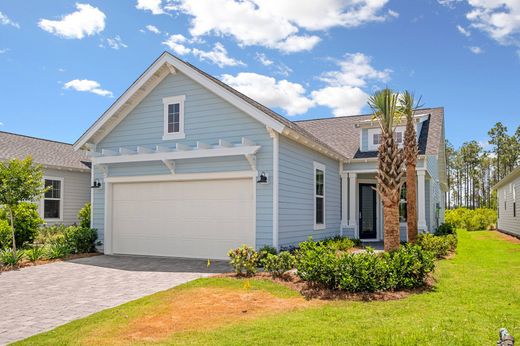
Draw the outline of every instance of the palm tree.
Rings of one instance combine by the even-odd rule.
[[[378,150],[378,170],[376,178],[378,183],[376,189],[382,201],[384,218],[384,247],[385,251],[391,251],[399,248],[400,242],[400,233],[399,212],[400,192],[403,182],[404,171],[403,169],[403,157],[402,150],[398,148],[394,138],[395,125],[400,123],[400,113],[398,103],[399,95],[391,90],[387,88],[377,92],[373,96],[369,97],[368,103],[373,111],[373,117],[378,123],[381,129],[381,143]]]
[[[404,139],[404,157],[406,164],[406,176],[407,222],[408,242],[415,243],[417,238],[418,230],[417,226],[416,193],[416,165],[418,153],[418,149],[417,140],[414,117],[415,110],[419,107],[418,103],[415,103],[413,94],[408,91],[404,91],[401,95],[400,102],[401,113],[406,117],[406,127]]]

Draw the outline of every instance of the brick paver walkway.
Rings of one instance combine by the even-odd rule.
[[[15,271],[0,273],[0,346],[51,329],[68,322],[117,305],[211,274],[229,270],[225,262],[213,262],[208,270],[206,261],[201,260],[123,256],[97,256],[30,267]]]

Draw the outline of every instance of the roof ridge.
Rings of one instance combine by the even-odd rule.
[[[15,133],[7,131],[0,131],[0,133],[8,134],[10,135],[28,138],[32,139],[45,141],[50,142],[67,145],[72,146],[73,144],[65,142],[49,139],[38,137],[22,134]]]
[[[286,119],[288,120],[297,123],[312,121],[331,120],[344,118],[363,117],[369,116],[373,115],[371,113],[367,113],[365,114],[361,114],[345,115],[329,117],[317,118],[308,119],[296,120],[292,120]],[[418,111],[423,111],[428,110],[441,109],[445,107],[429,107],[427,108],[422,108],[415,110]]]

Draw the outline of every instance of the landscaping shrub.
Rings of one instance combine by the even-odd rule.
[[[38,260],[43,259],[45,254],[45,250],[43,246],[34,246],[30,248],[25,250],[25,256],[29,261],[34,262]]]
[[[376,253],[369,247],[365,253],[339,253],[334,249],[309,240],[300,244],[296,257],[297,274],[301,279],[315,284],[319,284],[331,289],[339,289],[351,292],[369,292],[412,288],[422,286],[427,276],[434,268],[434,258],[433,253],[423,250],[420,246],[414,245],[401,246],[398,250],[386,253]]]
[[[65,228],[64,235],[64,239],[69,248],[72,253],[87,253],[95,251],[95,242],[97,238],[97,232],[95,229],[78,226],[70,226]]]
[[[35,243],[43,245],[48,245],[60,242],[64,242],[64,236],[67,226],[61,224],[57,225],[53,225],[40,228],[38,231],[35,239]]]
[[[338,251],[347,251],[355,246],[355,245],[354,241],[346,237],[336,236],[337,237],[330,238],[319,242],[321,245],[329,247]]]
[[[465,208],[457,208],[445,211],[445,222],[451,224],[457,228],[461,228],[470,231],[483,230],[493,228],[496,226],[497,218],[496,210],[485,208],[480,208],[472,210]]]
[[[294,268],[295,262],[295,258],[290,252],[284,251],[277,255],[273,254],[268,254],[264,261],[264,267],[266,271],[270,273],[274,277],[281,277],[288,271]]]
[[[238,275],[250,276],[256,273],[257,267],[259,263],[259,255],[253,248],[243,245],[243,246],[229,251],[228,255],[230,258],[230,263],[233,268]]]
[[[11,249],[3,249],[5,250],[0,250],[0,262],[5,265],[8,266],[15,266],[22,259],[24,255],[24,251],[23,250],[19,250],[15,252]]]
[[[417,244],[422,247],[423,250],[430,252],[438,259],[443,258],[456,249],[457,243],[457,238],[456,234],[449,234],[445,236],[436,236],[432,234],[427,233],[425,234],[419,234]]]
[[[53,243],[47,247],[46,256],[50,259],[55,259],[62,258],[68,256],[71,252],[71,251],[67,244],[63,242],[57,242]]]
[[[435,233],[436,236],[443,236],[451,234],[456,234],[456,230],[454,225],[450,223],[444,223],[440,225],[439,225]]]
[[[84,207],[79,211],[77,216],[79,220],[79,226],[83,228],[90,228],[91,226],[91,205],[90,203],[86,203]]]
[[[32,243],[37,233],[38,229],[42,226],[44,222],[40,217],[38,211],[38,207],[35,203],[21,202],[13,211],[16,244],[19,247]],[[5,222],[7,222],[7,226],[10,227],[9,219],[7,211],[0,207],[0,220],[5,221],[0,223],[0,238],[6,238],[2,235],[5,233]],[[12,240],[10,234],[9,236],[8,245],[2,244],[3,247],[11,246]],[[0,239],[0,241],[5,241],[5,239]],[[12,231],[8,228],[9,233]]]
[[[9,248],[12,246],[12,238],[11,227],[8,221],[0,219],[0,250],[4,249]]]
[[[260,266],[264,266],[265,259],[266,259],[269,254],[276,255],[277,253],[277,251],[275,247],[267,245],[265,245],[258,251],[259,257],[259,264]]]

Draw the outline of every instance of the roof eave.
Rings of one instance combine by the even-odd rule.
[[[497,190],[499,188],[503,186],[512,180],[517,177],[520,177],[520,166],[516,168],[513,171],[505,177],[492,187],[493,190]]]

